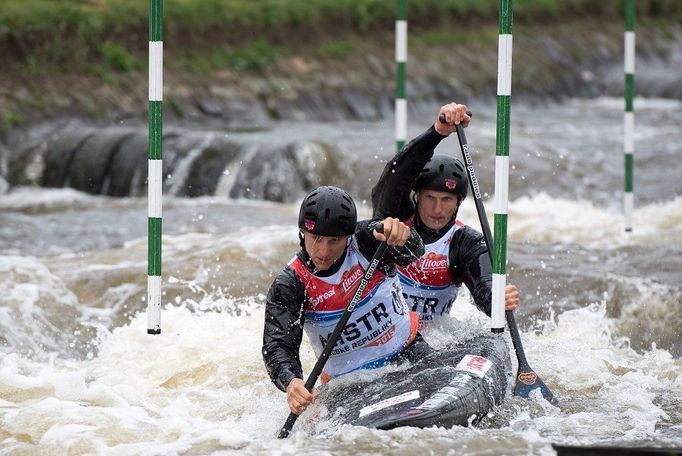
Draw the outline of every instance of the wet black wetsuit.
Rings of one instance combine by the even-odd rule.
[[[304,284],[299,276],[289,265],[278,274],[278,275],[272,284],[268,293],[266,304],[262,353],[266,368],[273,382],[280,390],[285,391],[288,384],[294,377],[304,379],[299,354],[299,350],[302,339],[305,314],[308,305]],[[378,268],[381,272],[391,277],[396,274],[395,265],[406,266],[424,253],[423,241],[413,228],[406,244],[401,247],[388,247]],[[363,256],[370,260],[379,245],[372,232],[377,221],[358,221],[355,233],[359,249]],[[398,356],[410,360],[424,349],[419,333],[410,346],[403,350]],[[310,271],[314,272],[314,264],[303,247],[296,255]],[[347,251],[329,270],[316,273],[317,276],[330,276],[337,272],[343,263]]]
[[[416,212],[416,207],[411,195],[413,184],[419,173],[432,156],[435,148],[445,136],[440,135],[432,126],[423,133],[412,140],[387,163],[379,180],[372,191],[373,216],[377,218],[394,217],[404,222],[414,215],[414,225],[425,244],[431,244],[441,238],[455,223],[454,217],[446,226],[438,230],[432,230],[423,223]],[[482,234],[470,227],[465,226],[455,231],[449,250],[449,266],[456,285],[465,284],[471,293],[478,308],[489,316],[491,312],[492,282],[492,268],[484,238]]]

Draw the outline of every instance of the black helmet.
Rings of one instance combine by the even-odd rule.
[[[418,191],[424,189],[446,192],[457,195],[462,199],[466,198],[468,186],[467,176],[465,168],[461,161],[451,156],[438,154],[433,156],[426,164],[416,179],[413,186],[413,191]]]
[[[321,236],[340,236],[354,234],[357,220],[356,206],[350,195],[345,191],[337,187],[329,186],[322,186],[312,191],[303,199],[299,213],[298,225],[301,230],[305,230],[313,234]]]

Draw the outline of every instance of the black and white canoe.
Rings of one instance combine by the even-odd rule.
[[[350,375],[331,382],[323,388],[320,400],[327,410],[329,417],[333,422],[382,429],[390,429],[402,426],[426,427],[437,426],[450,427],[477,423],[505,398],[511,374],[511,364],[508,347],[503,336],[499,334],[484,334],[472,339],[436,350],[422,359],[403,368],[388,369],[384,375]]]

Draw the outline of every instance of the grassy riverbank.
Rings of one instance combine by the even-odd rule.
[[[233,69],[262,69],[280,51],[297,49],[300,44],[312,45],[311,38],[322,39],[318,44],[320,54],[331,56],[350,52],[344,41],[334,44],[334,37],[361,33],[365,39],[376,30],[391,30],[395,16],[395,1],[387,0],[164,0],[165,40],[170,48],[182,48],[189,54],[211,61],[216,59],[216,48],[222,52],[221,64]],[[62,71],[117,72],[139,69],[144,63],[141,59],[146,56],[149,3],[143,0],[4,0],[0,13],[0,52],[9,65],[17,64],[28,71],[41,71],[37,66],[48,67]],[[497,22],[498,0],[479,0],[472,2],[457,0],[420,0],[410,2],[408,16],[411,29],[420,30],[450,26],[455,29],[479,23]],[[624,0],[525,0],[515,4],[515,21],[520,23],[557,22],[583,16],[623,17]],[[682,3],[678,0],[637,0],[638,17],[682,20]]]
[[[358,59],[370,54],[389,59],[393,52],[393,26],[395,18],[395,0],[164,0],[164,23],[165,73],[171,105],[175,92],[187,95],[194,85],[211,85],[213,80],[227,86],[232,81],[255,80],[285,73],[287,78],[319,77],[326,69],[343,71],[344,67],[352,67]],[[0,129],[12,129],[38,117],[81,112],[106,117],[102,105],[119,104],[122,111],[130,110],[126,97],[137,100],[146,81],[149,2],[142,0],[4,0],[0,13],[0,57],[4,63],[0,81]],[[494,47],[497,39],[498,0],[479,0],[472,2],[457,0],[418,0],[409,3],[410,52],[418,54],[453,43],[465,43],[469,50]],[[602,19],[617,22],[623,15],[624,0],[525,0],[515,4],[515,29],[586,22],[594,24]],[[682,2],[678,0],[637,0],[639,25],[682,22]]]

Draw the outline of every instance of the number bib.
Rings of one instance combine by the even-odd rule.
[[[379,271],[375,271],[344,328],[325,366],[325,377],[335,377],[358,369],[379,367],[387,363],[409,343],[416,333],[417,325],[413,323],[401,290],[398,276],[387,277]],[[307,307],[305,317],[305,331],[318,358],[347,307],[363,277],[369,263],[359,252],[354,237],[341,267],[333,276],[319,277],[312,274],[296,256],[289,264],[301,279],[306,288]]]

